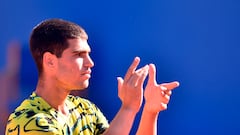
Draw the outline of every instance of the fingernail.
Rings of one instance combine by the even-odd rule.
[[[176,81],[175,83],[176,83],[178,87],[180,85],[180,83]]]
[[[141,58],[137,56],[136,55],[135,60],[139,61],[140,59]]]

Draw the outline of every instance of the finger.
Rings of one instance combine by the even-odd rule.
[[[146,79],[148,72],[149,67],[147,64],[145,67],[144,65],[143,71],[141,72],[143,72],[138,81],[138,85],[137,83],[138,87],[142,88],[140,87],[143,87],[144,81]]]
[[[165,94],[162,96],[162,103],[167,104],[169,103],[170,98],[171,97]]]
[[[164,86],[163,85],[162,83],[161,85],[157,86],[160,87],[162,94],[164,94],[169,96],[173,93],[172,92],[171,90],[168,90],[168,88]]]
[[[149,65],[145,65],[145,66],[140,68],[135,71],[135,73],[139,73],[143,71],[144,69],[145,71],[146,66],[148,66]],[[148,68],[149,67],[147,67],[147,68]]]
[[[161,103],[161,111],[162,111],[167,109],[167,104]]]
[[[162,86],[167,88],[167,90],[172,90],[177,87],[179,86],[179,82],[175,81],[174,82],[159,84]]]
[[[148,71],[148,66],[147,65],[141,68],[134,72],[136,73],[132,74],[128,81],[128,83],[134,86],[134,87],[141,86],[141,79],[142,79],[146,78]]]
[[[163,86],[164,85],[159,85],[160,89],[163,91],[167,91],[168,90],[167,87]]]
[[[154,84],[155,86],[156,82],[156,68],[154,64],[149,64],[149,75],[148,84]]]
[[[169,96],[173,93],[172,92],[171,90],[167,90],[163,92],[165,93],[165,94]]]
[[[140,61],[140,58],[139,57],[135,57],[135,58],[127,71],[127,72],[124,78],[125,81],[129,80],[129,79],[131,76],[135,71]]]
[[[121,77],[117,77],[118,85],[118,89],[119,91],[122,87],[124,81]]]

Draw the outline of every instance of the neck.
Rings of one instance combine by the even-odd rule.
[[[70,91],[56,87],[55,85],[48,85],[51,84],[55,84],[48,81],[39,80],[36,89],[36,94],[42,98],[52,107],[56,109],[56,110],[64,115],[68,115],[68,113],[69,113],[66,105],[65,102]]]

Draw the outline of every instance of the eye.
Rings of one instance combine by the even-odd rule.
[[[73,54],[74,57],[80,57],[78,58],[88,57],[90,53],[89,51],[74,51]]]
[[[86,52],[82,52],[75,54],[79,57],[84,57],[88,55],[88,53]]]
[[[77,53],[76,56],[81,57],[83,56],[83,53]]]

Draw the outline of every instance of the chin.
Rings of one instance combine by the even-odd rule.
[[[80,82],[79,88],[80,90],[88,88],[89,84],[89,83],[88,79],[87,81],[85,81],[81,83]]]
[[[71,91],[76,91],[83,90],[87,88],[88,88],[89,84],[89,81],[83,81],[85,82],[77,83],[71,86],[73,87],[69,88]]]

